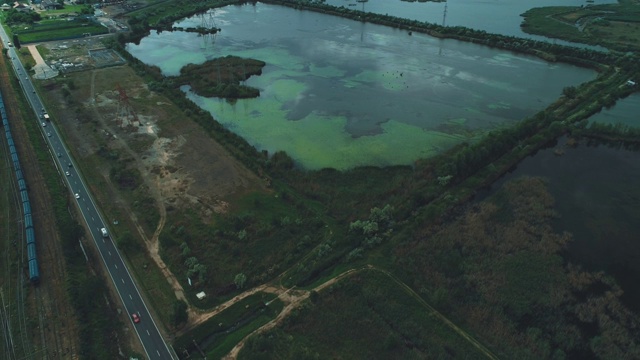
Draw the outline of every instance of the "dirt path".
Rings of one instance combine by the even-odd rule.
[[[34,78],[39,79],[46,79],[51,78],[56,76],[60,73],[47,65],[39,52],[36,47],[36,45],[29,45],[27,47],[30,52],[36,63],[32,68],[35,73]]]
[[[150,195],[155,201],[160,217],[159,221],[153,235],[149,238],[138,221],[133,210],[126,205],[125,202],[121,202],[133,221],[139,234],[145,242],[150,255],[153,260],[161,271],[172,288],[177,298],[189,304],[182,288],[174,274],[170,270],[161,258],[159,254],[159,243],[158,238],[164,227],[166,220],[166,209],[162,195],[159,190],[157,179],[153,179],[153,175],[144,170],[140,172],[144,181],[147,186]],[[113,135],[115,132],[104,118],[95,103],[95,85],[96,73],[101,70],[93,70],[91,76],[91,108],[94,113],[95,118],[99,120],[105,129]],[[129,144],[123,139],[113,137],[114,141],[118,141],[120,146],[135,162],[138,169],[145,169],[144,163],[138,154],[130,148]],[[189,306],[189,312],[193,314],[193,310]],[[110,181],[107,175],[106,180]]]
[[[345,278],[363,270],[378,271],[388,276],[427,309],[432,314],[441,320],[445,325],[449,327],[469,342],[481,352],[489,359],[496,360],[499,358],[469,334],[457,326],[429,304],[412,289],[389,272],[370,265],[362,268],[351,269],[319,285],[312,290],[301,290],[285,289],[281,287],[267,287],[263,285],[263,291],[278,294],[278,298],[286,304],[283,309],[276,318],[244,337],[224,358],[226,360],[237,359],[239,352],[244,346],[247,340],[252,336],[270,330],[282,322],[292,311],[300,306],[302,302],[308,298],[312,291],[319,292]],[[238,301],[234,298],[229,302],[224,304],[226,308]],[[212,314],[208,318],[216,314]]]
[[[180,331],[179,335],[184,333],[206,321],[243,299],[258,292],[262,292],[275,294],[288,305],[289,302],[297,304],[309,296],[310,291],[304,290],[293,290],[293,288],[287,289],[279,285],[267,284],[262,284],[238,295],[210,311],[204,312],[193,312],[193,314],[189,314],[189,323]],[[363,269],[351,269],[331,279],[315,288],[314,291],[319,291],[335,283],[341,279]],[[288,309],[284,308],[277,318],[284,317],[294,308]]]
[[[285,289],[281,287],[269,287],[266,289],[274,289],[273,293],[277,294],[279,298],[285,305],[277,317],[253,332],[243,338],[223,359],[236,359],[240,350],[243,348],[248,338],[256,334],[270,330],[282,322],[286,317],[290,315],[292,311],[300,306],[302,302],[308,298],[313,290],[314,291],[318,292],[336,283],[344,278],[352,275],[363,270],[374,269],[370,266],[356,269],[351,269],[333,278],[311,290],[301,290]],[[231,305],[230,303],[227,307]]]
[[[218,306],[211,311],[203,312],[190,311],[188,323],[177,335],[178,336],[185,333],[195,327],[215,316],[232,305],[245,298],[258,292],[276,293],[279,289],[265,284],[251,289],[236,296],[230,300]]]

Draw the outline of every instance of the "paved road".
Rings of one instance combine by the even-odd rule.
[[[25,94],[34,111],[34,118],[40,125],[54,158],[57,160],[56,165],[60,174],[66,179],[69,190],[76,199],[78,206],[111,278],[133,325],[149,359],[174,359],[172,350],[167,346],[149,312],[132,278],[111,238],[102,236],[101,228],[108,228],[108,224],[102,219],[87,187],[78,173],[73,160],[60,137],[52,122],[46,122],[43,118],[45,110],[33,86],[27,73],[17,57],[15,47],[7,47],[10,40],[2,27],[0,27],[0,36],[8,49],[8,55]],[[130,316],[134,313],[139,315],[141,321],[135,324]]]

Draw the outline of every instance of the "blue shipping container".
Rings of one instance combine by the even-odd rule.
[[[36,259],[36,247],[35,243],[30,243],[32,244],[27,244],[28,256],[28,260],[30,261]]]
[[[39,276],[39,272],[37,260],[33,260],[29,261],[29,273],[30,281],[33,283],[38,283],[40,279]]]
[[[33,227],[29,227],[31,228],[26,228],[26,234],[27,244],[31,244],[31,243],[35,244],[35,233]]]

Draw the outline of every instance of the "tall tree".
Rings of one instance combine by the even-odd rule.
[[[14,46],[17,48],[15,49],[20,49],[21,47],[21,45],[17,34],[13,34],[13,38]]]

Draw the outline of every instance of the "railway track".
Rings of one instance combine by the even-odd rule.
[[[72,324],[75,320],[69,309],[70,305],[66,295],[64,257],[58,236],[58,230],[54,220],[49,214],[53,213],[52,202],[47,190],[44,177],[40,171],[35,171],[40,168],[37,159],[33,154],[23,156],[22,164],[26,170],[25,175],[29,180],[32,205],[34,209],[34,225],[36,232],[39,262],[41,267],[40,284],[34,289],[35,307],[37,311],[41,344],[40,349],[47,359],[75,359],[76,347],[74,343],[74,334],[66,328],[76,326]]]
[[[28,332],[24,298],[25,277],[24,273],[25,239],[24,225],[22,219],[22,202],[19,196],[19,189],[13,171],[13,165],[9,157],[9,150],[5,139],[2,143],[3,152],[4,202],[6,209],[6,216],[4,221],[6,228],[4,244],[2,277],[3,281],[1,291],[2,308],[0,312],[4,342],[3,352],[6,359],[29,358],[31,346]]]
[[[24,176],[28,183],[37,242],[37,250],[40,267],[40,285],[36,287],[30,285],[23,268],[26,262],[25,253],[24,224],[19,220],[21,216],[13,214],[16,220],[8,231],[5,243],[10,241],[10,233],[21,234],[12,247],[17,250],[16,258],[17,264],[10,268],[7,264],[2,271],[16,279],[15,286],[11,285],[11,295],[15,302],[13,312],[17,321],[11,322],[17,324],[8,332],[19,335],[13,337],[13,343],[23,350],[15,352],[16,359],[78,359],[78,327],[66,291],[65,260],[55,219],[50,216],[53,212],[53,204],[35,151],[29,143],[38,139],[30,140],[25,121],[39,126],[37,119],[28,118],[24,120],[20,111],[20,107],[10,85],[10,75],[6,73],[5,59],[0,56],[0,87],[18,152]],[[20,203],[19,194],[15,191],[7,191],[7,195],[12,197],[12,204]],[[14,176],[12,189],[18,189]],[[9,351],[3,355],[14,356]],[[13,359],[0,354],[2,358]]]
[[[5,231],[3,235],[3,251],[2,262],[4,266],[2,268],[2,287],[0,287],[0,314],[1,330],[3,339],[2,344],[2,350],[3,358],[12,360],[17,358],[16,348],[18,345],[14,340],[12,328],[13,310],[12,302],[10,301],[12,294],[12,281],[15,275],[15,269],[12,268],[16,265],[14,260],[16,255],[14,249],[15,236],[17,228],[16,223],[15,209],[16,195],[14,191],[10,191],[15,188],[15,181],[12,176],[13,171],[12,164],[8,156],[9,150],[6,142],[2,141],[2,152],[4,156],[2,158],[2,181],[6,190],[3,193],[2,204],[5,208],[3,219],[3,227]]]

